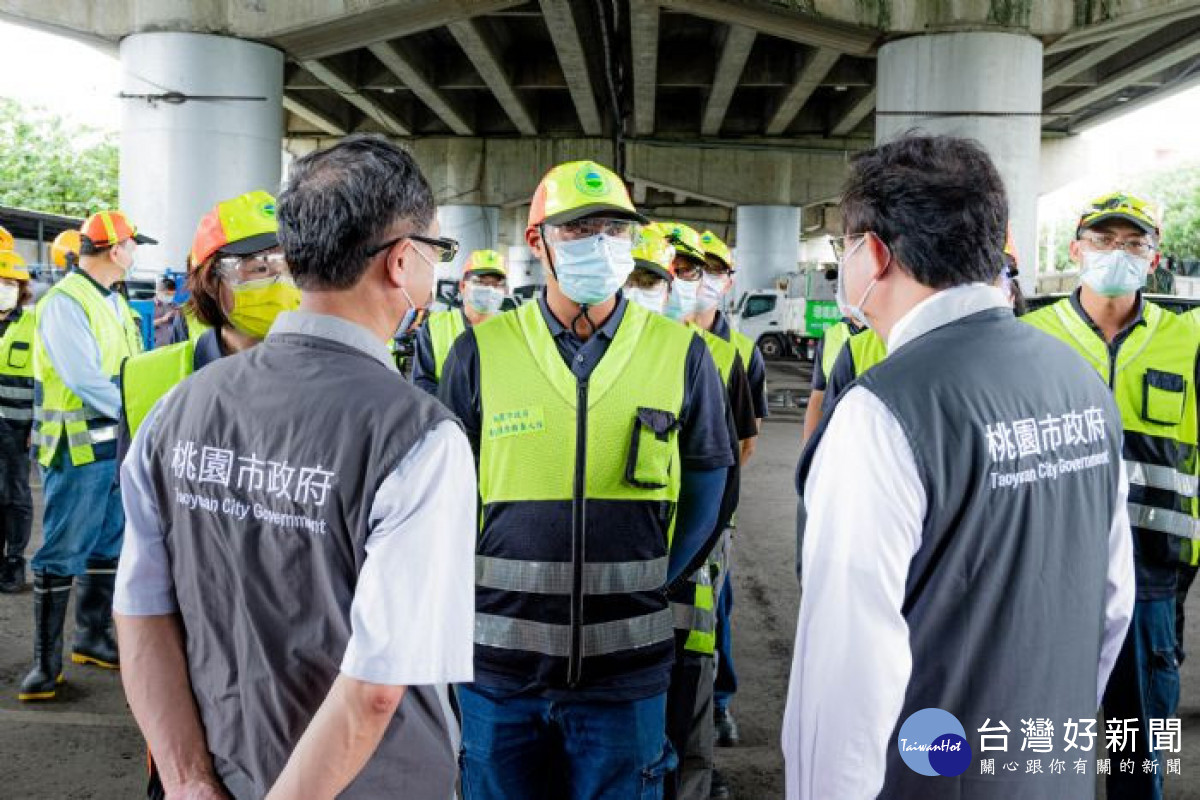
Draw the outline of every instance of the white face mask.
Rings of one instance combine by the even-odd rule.
[[[665,314],[673,320],[679,321],[696,311],[696,301],[701,281],[686,281],[675,277],[672,283],[670,295],[667,301]]]
[[[845,253],[839,264],[836,293],[836,301],[843,314],[851,319],[859,326],[865,328],[870,326],[864,311],[866,302],[877,283],[876,278],[871,281],[857,304],[850,304],[846,295],[844,278],[849,258],[865,240],[865,235]]]
[[[729,285],[727,276],[715,276],[705,273],[698,286],[696,301],[696,310],[702,312],[708,311],[716,307],[727,290]]]
[[[174,292],[165,291],[157,293],[157,298],[160,303],[168,304],[174,302]]]
[[[625,295],[630,301],[634,302],[652,312],[659,314],[663,313],[667,297],[666,284],[661,287],[650,289],[631,287],[625,288]]]
[[[1098,294],[1107,297],[1119,297],[1133,294],[1145,286],[1150,266],[1150,260],[1132,255],[1123,250],[1115,249],[1105,252],[1088,250],[1083,253],[1083,270],[1081,276],[1081,281]]]
[[[587,238],[565,241],[553,245],[554,260],[552,266],[560,288],[567,297],[579,305],[597,305],[612,297],[622,287],[634,268],[634,260],[632,256],[632,240],[599,234]]]
[[[475,311],[482,314],[492,314],[499,311],[505,298],[505,292],[498,287],[479,284],[467,284],[464,296],[465,302]]]
[[[19,297],[19,288],[14,285],[5,284],[0,286],[0,312],[6,312],[10,311],[16,307]]]

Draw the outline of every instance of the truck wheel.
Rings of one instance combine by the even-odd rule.
[[[781,358],[784,354],[785,350],[782,342],[776,336],[765,336],[759,340],[758,347],[765,359],[774,359]]]

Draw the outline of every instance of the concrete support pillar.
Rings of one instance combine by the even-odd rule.
[[[735,296],[739,297],[747,290],[772,288],[781,274],[795,271],[799,266],[801,208],[791,206],[738,206],[737,213],[735,262],[737,266]]]
[[[1037,201],[1039,190],[1040,128],[1043,47],[1040,41],[1025,34],[990,32],[965,32],[923,35],[890,42],[880,49],[877,64],[877,109],[876,128],[876,143],[884,143],[911,129],[974,138],[985,146],[1004,180],[1008,195],[1010,220],[1019,255],[1022,288],[1032,294],[1036,279]],[[962,112],[946,116],[927,116],[941,112]]]
[[[283,54],[274,48],[234,38],[192,33],[159,32],[130,35],[121,41],[122,91],[132,95],[183,94],[183,100],[125,99],[122,104],[119,203],[137,225],[159,240],[159,246],[140,249],[137,272],[144,274],[170,268],[182,270],[199,218],[218,201],[254,189],[279,190],[281,162]],[[195,95],[256,98],[237,100],[192,100],[185,97]]]

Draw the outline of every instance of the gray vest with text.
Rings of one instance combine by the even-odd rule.
[[[169,394],[151,434],[151,467],[176,593],[185,630],[190,679],[218,775],[236,800],[260,799],[272,785],[335,680],[351,633],[350,610],[369,532],[369,515],[376,489],[431,428],[452,417],[445,408],[369,355],[337,342],[302,334],[273,335],[253,350],[212,363]],[[448,725],[434,687],[410,687],[371,760],[340,797],[346,799],[391,797],[444,800],[452,796],[457,770]],[[420,608],[396,608],[394,614],[420,613]]]
[[[1066,345],[1019,322],[1004,308],[968,315],[905,344],[855,382],[881,400],[898,421],[912,450],[928,503],[920,543],[909,569],[902,611],[909,628],[913,667],[901,713],[888,745],[888,770],[880,800],[1071,800],[1094,797],[1096,752],[1064,751],[1063,726],[1068,719],[1096,719],[1097,675],[1104,620],[1110,532],[1118,492],[1121,437],[1120,416],[1110,393],[1092,369]],[[900,727],[912,713],[932,706],[952,713],[962,723],[974,757],[966,772],[957,777],[923,776],[905,766],[896,741]],[[1022,751],[1024,721],[1048,718],[1054,725],[1052,753]],[[1007,752],[981,752],[981,727],[1009,726]],[[816,445],[815,436],[800,466],[803,487]],[[1042,759],[1043,774],[1025,774],[1030,759]],[[994,759],[995,775],[982,775],[981,759]],[[1067,762],[1065,774],[1050,774],[1053,759]],[[1089,761],[1088,775],[1075,775],[1074,761]],[[1003,768],[1014,761],[1020,765],[1013,773]]]

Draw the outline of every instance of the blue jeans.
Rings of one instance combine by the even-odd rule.
[[[715,709],[722,710],[727,709],[738,687],[736,671],[734,666],[731,627],[731,616],[734,602],[732,577],[727,576],[720,594],[716,600],[716,613],[717,617],[716,640],[717,660],[714,699]]]
[[[45,504],[43,522],[44,542],[31,561],[33,572],[44,572],[63,577],[85,574],[89,560],[115,560],[119,557],[123,536],[124,516],[119,489],[115,481],[117,463],[115,459],[107,459],[76,467],[65,457],[58,465],[42,469]]]
[[[1165,765],[1159,755],[1150,749],[1149,720],[1170,718],[1176,713],[1180,689],[1175,632],[1175,597],[1158,600],[1137,601],[1129,630],[1108,683],[1103,702],[1105,716],[1109,719],[1137,719],[1138,733],[1135,738],[1136,751],[1109,752],[1113,770],[1106,780],[1108,800],[1161,800]],[[1117,762],[1130,757],[1136,762],[1133,774],[1120,773]],[[1142,769],[1142,761],[1148,758],[1158,763],[1157,773],[1146,775]]]
[[[613,703],[556,701],[533,697],[494,698],[464,685],[457,690],[462,718],[462,783],[464,800],[661,800],[666,775],[676,767],[676,757],[666,738],[666,694],[635,701]]]

